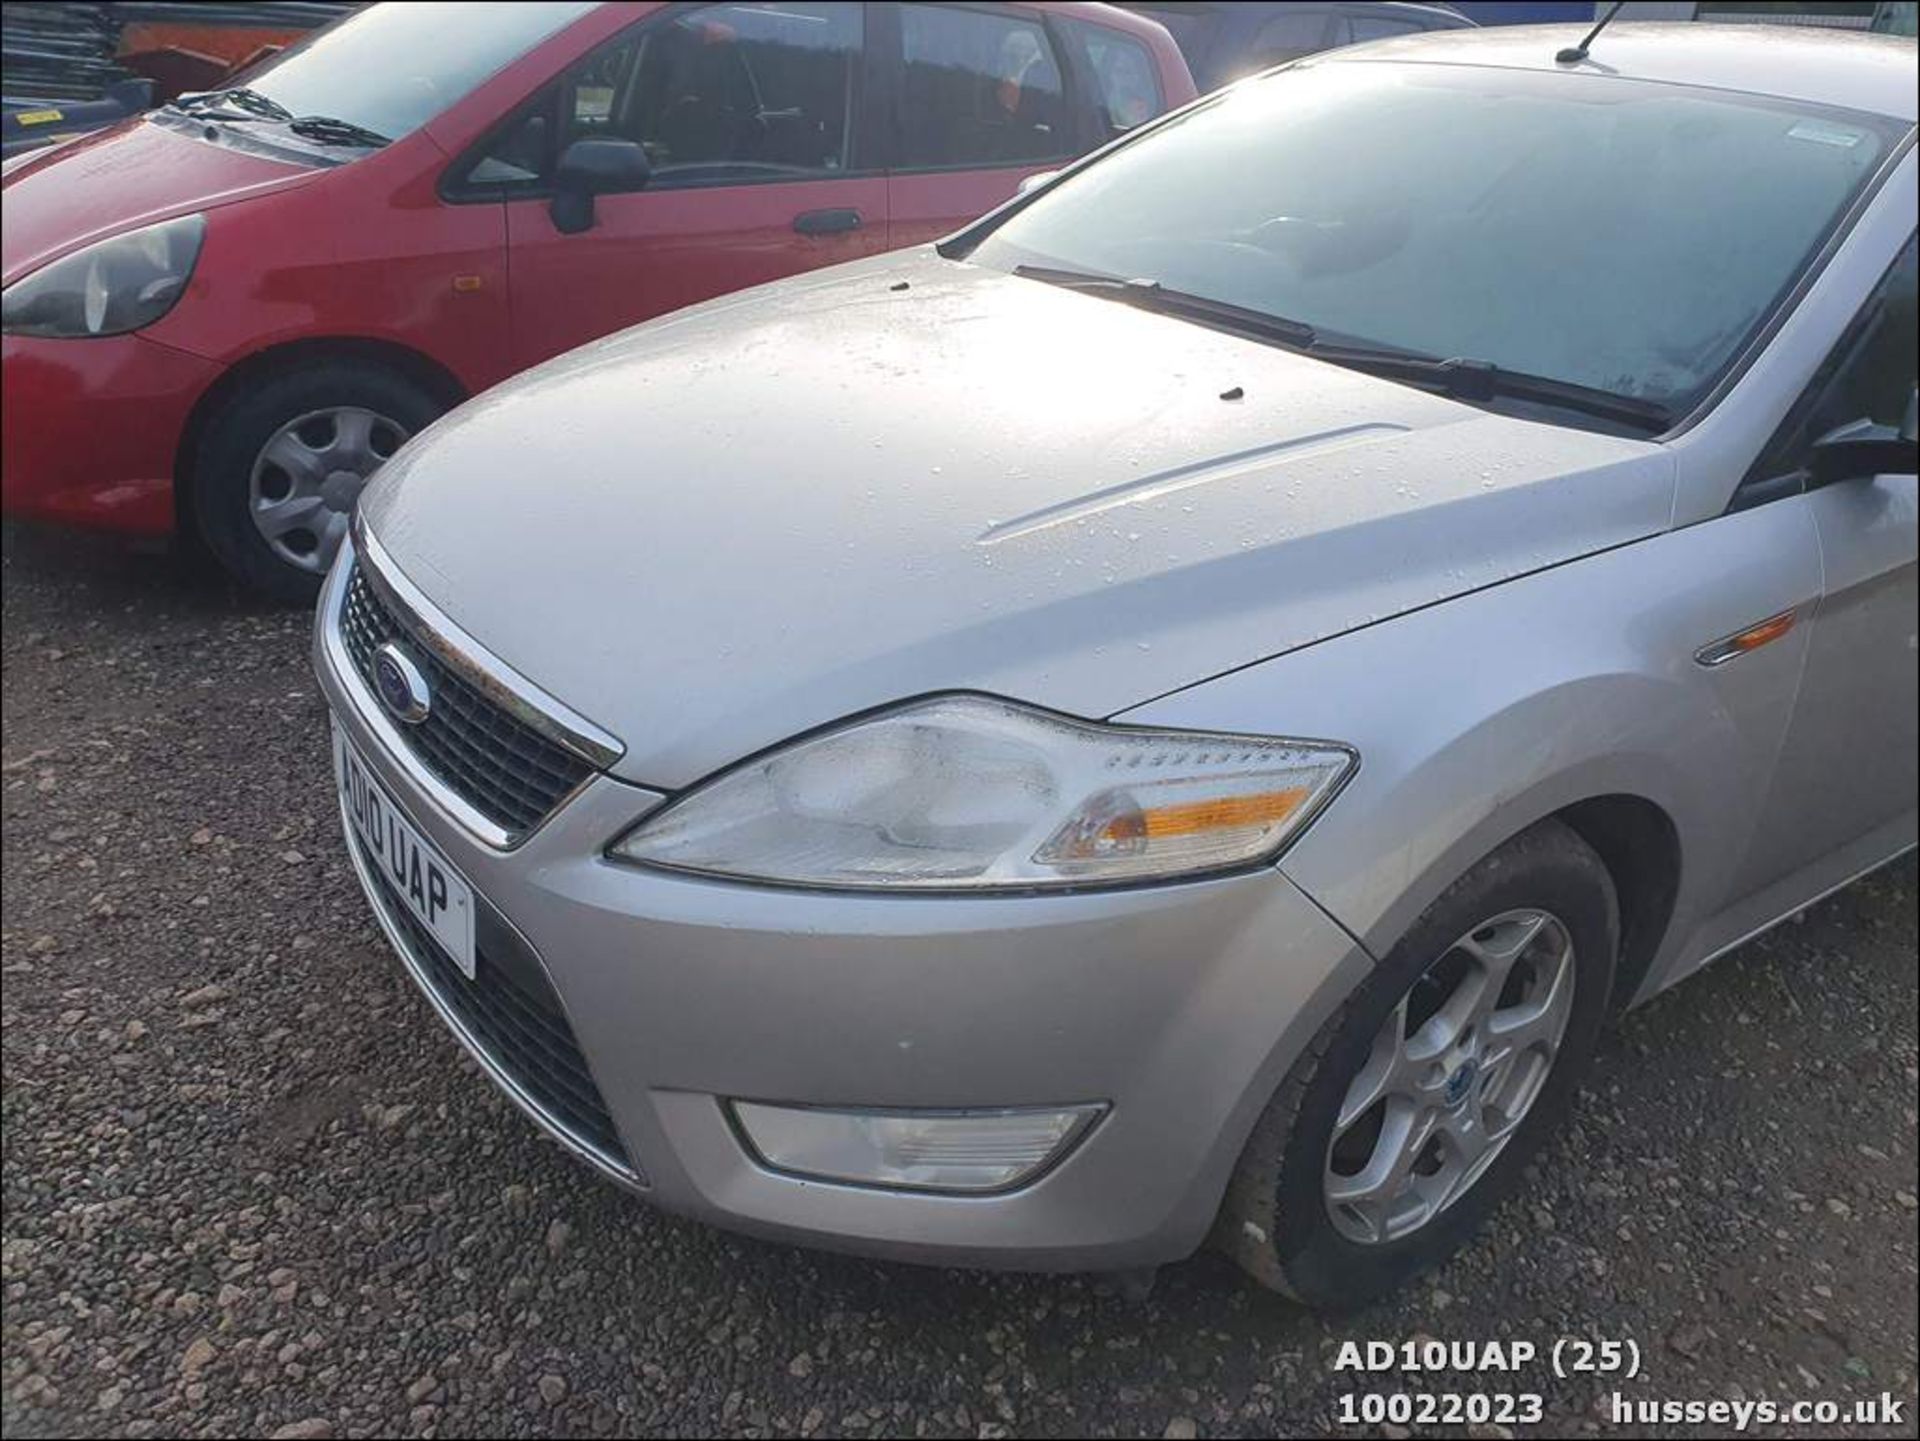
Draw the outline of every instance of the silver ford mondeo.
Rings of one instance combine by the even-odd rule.
[[[770,1237],[940,1263],[1129,1270],[1184,1257],[1211,1236],[1261,1281],[1315,1305],[1362,1301],[1448,1253],[1509,1190],[1571,1102],[1605,1019],[1915,843],[1916,828],[1916,49],[1898,38],[1684,26],[1561,32],[1528,28],[1433,36],[1314,57],[1200,100],[1042,183],[950,240],[733,296],[600,341],[484,395],[413,440],[372,486],[322,599],[317,642],[349,852],[385,931],[438,1014],[519,1106],[590,1165],[663,1206]]]

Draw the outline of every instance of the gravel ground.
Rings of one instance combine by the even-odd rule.
[[[1165,1269],[1150,1301],[1127,1301],[1091,1278],[994,1276],[875,1264],[740,1240],[650,1211],[565,1159],[489,1089],[413,993],[374,930],[336,841],[319,701],[306,659],[307,618],[248,603],[166,561],[60,536],[10,533],[4,559],[4,1355],[5,1434],[242,1435],[840,1434],[1233,1436],[1330,1430],[1339,1394],[1359,1387],[1544,1391],[1553,1433],[1601,1430],[1598,1380],[1556,1381],[1543,1361],[1513,1377],[1353,1378],[1330,1364],[1343,1339],[1533,1340],[1572,1334],[1637,1341],[1645,1363],[1632,1397],[1849,1399],[1888,1391],[1908,1408],[1890,1434],[1916,1434],[1916,870],[1909,860],[1813,910],[1622,1022],[1607,1042],[1574,1126],[1476,1246],[1395,1303],[1327,1323],[1255,1290],[1211,1255]]]

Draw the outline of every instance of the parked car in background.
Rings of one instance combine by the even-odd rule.
[[[1717,24],[1753,24],[1797,28],[1829,28],[1901,35],[1911,38],[1916,34],[1916,0],[1839,0],[1802,0],[1668,0],[1638,0],[1627,9],[1634,20],[1695,21]],[[1458,7],[1473,12],[1480,23],[1496,23],[1485,16],[1486,6],[1467,3]],[[1603,3],[1592,7],[1602,13],[1609,7]]]
[[[254,4],[22,3],[11,0],[0,11],[0,156],[10,156],[102,128],[186,92],[210,89],[354,7],[338,0],[272,0]]]
[[[39,147],[55,145],[118,122],[152,106],[152,81],[135,77],[114,82],[96,96],[74,101],[43,98],[0,99],[0,157],[8,158]]]
[[[1874,32],[1898,35],[1910,38],[1920,37],[1920,4],[1913,0],[1884,0],[1876,6],[1869,26]]]
[[[1011,196],[1022,177],[1095,147],[1195,93],[1183,60],[1161,26],[1098,4],[916,5],[758,1],[733,4],[494,4],[465,7],[451,24],[439,6],[382,4],[333,24],[226,88],[7,164],[4,195],[4,505],[8,513],[156,536],[189,529],[243,582],[288,598],[311,598],[370,473],[444,410],[527,366],[624,326],[724,292],[941,235]]]
[[[1313,53],[1357,43],[1433,31],[1472,28],[1475,22],[1446,5],[1363,0],[1363,4],[1331,0],[1319,3],[1266,3],[1262,0],[1141,0],[1126,7],[1161,22],[1173,35],[1203,93],[1263,69]]]
[[[944,242],[699,307],[555,360],[452,415],[375,481],[322,599],[316,638],[350,857],[404,965],[496,1082],[599,1171],[671,1208],[771,1236],[941,1262],[1087,1270],[1157,1264],[1215,1237],[1260,1281],[1322,1306],[1357,1304],[1449,1254],[1524,1177],[1579,1087],[1604,1020],[1913,844],[1916,820],[1916,51],[1893,37],[1676,25],[1617,28],[1563,61],[1588,26],[1427,35],[1309,58],[1185,106]]]

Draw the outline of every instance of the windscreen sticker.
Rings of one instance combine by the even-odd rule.
[[[1840,125],[1808,120],[1795,124],[1787,133],[1790,138],[1849,149],[1865,139],[1865,132]]]

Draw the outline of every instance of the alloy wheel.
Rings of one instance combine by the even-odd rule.
[[[1544,1088],[1572,1015],[1576,968],[1568,927],[1545,910],[1520,909],[1493,916],[1461,937],[1427,968],[1391,1011],[1341,1102],[1326,1160],[1323,1195],[1332,1224],[1350,1241],[1371,1246],[1399,1240],[1424,1227],[1468,1192],[1498,1156]]]
[[[363,407],[341,406],[308,412],[279,427],[260,450],[249,477],[249,513],[258,532],[278,558],[303,571],[325,573],[346,534],[354,505],[372,474],[409,438],[406,429],[388,417]]]

